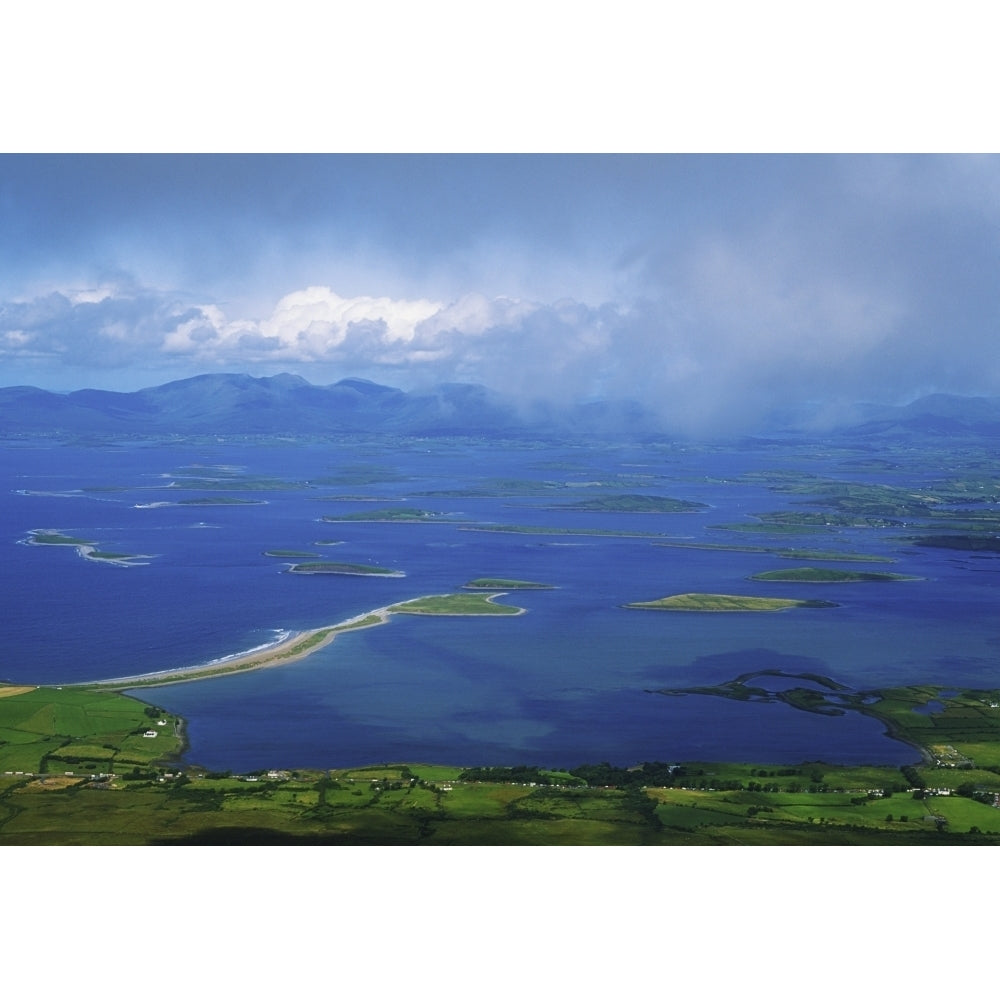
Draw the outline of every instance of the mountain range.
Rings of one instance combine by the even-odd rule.
[[[110,434],[202,434],[239,435],[356,433],[360,432],[491,437],[543,433],[669,433],[650,411],[635,403],[594,402],[567,406],[544,402],[522,403],[475,384],[448,383],[423,391],[407,391],[352,377],[324,386],[313,385],[300,376],[287,374],[258,378],[243,374],[206,374],[132,392],[85,389],[62,394],[28,386],[0,388],[0,434],[45,433]],[[913,433],[934,436],[961,433],[1000,435],[1000,398],[934,394],[900,407],[865,405],[833,430],[854,435],[891,436]],[[796,430],[795,416],[785,415],[768,430]]]

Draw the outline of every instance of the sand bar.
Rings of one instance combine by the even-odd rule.
[[[329,644],[341,632],[383,624],[389,620],[391,611],[388,606],[355,616],[337,624],[284,635],[274,643],[202,664],[80,684],[71,686],[108,687],[118,689],[157,686],[199,680],[296,662]]]

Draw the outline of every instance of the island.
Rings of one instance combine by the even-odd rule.
[[[474,590],[525,590],[554,589],[552,585],[534,582],[496,578],[478,578],[463,584],[463,589]]]
[[[590,498],[569,504],[552,505],[549,509],[568,511],[586,511],[632,513],[672,513],[702,511],[708,509],[708,505],[703,503],[656,496],[637,494],[624,494]]]
[[[796,582],[815,583],[898,582],[919,580],[921,577],[892,573],[850,571],[811,567],[798,567],[763,572],[749,576],[750,580],[769,582]]]
[[[688,593],[665,597],[652,601],[627,603],[624,608],[662,611],[722,613],[729,612],[775,612],[797,607],[810,608],[828,608],[838,606],[831,602],[808,600],[700,593]]]
[[[520,615],[525,613],[525,609],[513,606],[496,604],[495,599],[504,595],[497,593],[489,594],[458,594],[429,596],[394,605],[389,611],[397,613],[419,615]]]
[[[406,576],[403,571],[374,566],[359,564],[313,560],[314,561],[295,563],[289,567],[288,572],[292,573],[317,575],[322,574],[360,576],[401,577]]]
[[[22,544],[42,546],[61,546],[73,548],[83,558],[95,562],[127,568],[148,565],[147,560],[154,558],[153,555],[106,552],[99,550],[94,542],[66,535],[55,529],[32,529],[26,538],[20,540]]]
[[[426,523],[447,517],[447,515],[410,507],[401,507],[397,508],[382,508],[370,511],[352,513],[340,515],[325,515],[320,519],[325,522],[378,522],[401,523]]]

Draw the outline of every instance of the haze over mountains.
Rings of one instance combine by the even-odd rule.
[[[672,432],[655,415],[635,403],[602,401],[561,407],[541,399],[528,404],[476,384],[446,383],[424,391],[407,391],[351,377],[326,386],[313,385],[300,376],[287,374],[258,378],[243,374],[206,374],[132,392],[85,389],[62,394],[28,386],[0,388],[0,433],[221,434],[239,435],[371,432],[434,435],[461,434],[487,437],[533,433],[642,434]],[[867,435],[976,433],[1000,435],[1000,398],[934,394],[902,406],[860,405],[828,429]],[[777,407],[766,427],[734,428],[734,434],[802,430],[816,425],[806,412],[782,412]]]

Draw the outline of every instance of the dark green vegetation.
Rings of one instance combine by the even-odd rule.
[[[585,499],[571,504],[553,505],[552,509],[568,511],[589,511],[631,513],[672,513],[697,511],[707,509],[706,504],[664,497],[635,494],[619,494]]]
[[[737,612],[774,612],[796,607],[816,608],[837,607],[829,602],[778,598],[698,593],[690,593],[670,596],[651,601],[628,603],[625,608],[657,610],[679,612],[701,612],[714,613]]]
[[[918,580],[918,577],[899,574],[849,571],[812,567],[798,567],[764,572],[752,575],[749,579],[770,582],[847,583],[862,582],[893,582]]]
[[[310,562],[296,563],[289,568],[288,572],[303,574],[325,574],[344,575],[400,577],[405,575],[403,572],[382,567],[359,564],[315,560]]]
[[[275,549],[265,551],[263,555],[276,558],[295,559],[314,559],[318,558],[315,553],[306,552],[295,550]]]
[[[496,590],[500,589],[511,590],[553,589],[551,585],[527,581],[513,580],[498,578],[477,578],[463,585],[465,589],[481,589]]]
[[[764,845],[827,844],[915,845],[1000,844],[1000,690],[947,692],[935,686],[852,692],[828,678],[763,671],[715,687],[672,692],[760,700],[779,698],[797,708],[866,711],[921,749],[925,761],[902,767],[836,766],[817,761],[787,767],[756,763],[646,762],[627,769],[602,763],[558,769],[525,766],[468,768],[395,764],[325,771],[272,770],[237,776],[163,762],[163,756],[179,749],[178,720],[129,697],[87,689],[0,688],[0,844],[760,844]],[[768,676],[799,678],[803,687],[772,694],[764,685]]]

